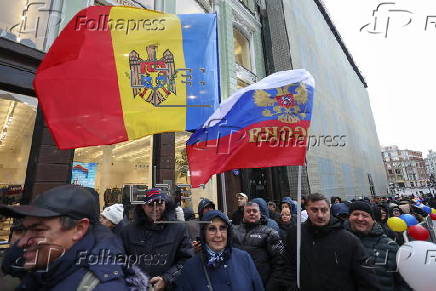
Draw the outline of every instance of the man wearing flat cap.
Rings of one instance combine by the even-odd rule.
[[[345,223],[345,227],[357,236],[363,244],[367,258],[367,265],[372,267],[375,273],[375,277],[382,289],[387,291],[392,290],[411,290],[398,272],[396,262],[396,255],[399,248],[398,244],[386,235],[381,225],[376,222],[374,218],[374,206],[364,201],[354,201],[349,208],[349,224]]]
[[[129,265],[136,265],[150,277],[149,282],[156,291],[163,290],[171,290],[174,282],[179,275],[186,260],[192,257],[193,253],[191,240],[189,238],[186,230],[186,226],[182,223],[176,223],[175,214],[175,205],[168,196],[164,194],[157,187],[146,191],[143,200],[144,204],[136,205],[134,222],[121,229],[121,236],[126,251],[130,256],[135,258],[135,261],[131,261]]]
[[[115,264],[94,264],[88,260],[91,255],[97,256],[104,250],[114,255],[123,255],[124,253],[120,248],[120,243],[117,244],[114,236],[96,221],[98,213],[95,199],[90,192],[81,186],[73,185],[63,185],[49,190],[38,195],[29,205],[15,206],[0,205],[0,214],[13,217],[22,218],[23,235],[13,247],[22,250],[22,256],[15,260],[15,268],[26,272],[17,290],[78,290],[87,285],[90,290],[127,290],[122,266]],[[105,258],[101,258],[101,262],[108,262]]]

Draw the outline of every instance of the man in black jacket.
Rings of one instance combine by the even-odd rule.
[[[146,195],[144,199],[145,204],[136,206],[135,211],[135,219],[133,223],[128,225],[121,230],[121,237],[127,253],[134,261],[128,262],[132,265],[136,265],[151,278],[149,281],[154,286],[154,290],[171,290],[172,285],[177,277],[181,272],[184,262],[193,255],[191,242],[187,234],[185,225],[174,223],[162,223],[165,221],[175,221],[175,213],[174,208],[170,206],[170,199],[158,189],[151,189],[146,191]]]
[[[312,194],[306,197],[306,208],[309,218],[301,227],[300,290],[311,290],[337,291],[342,290],[346,291],[361,290],[379,290],[378,286],[374,285],[373,275],[372,270],[363,266],[365,259],[364,250],[358,238],[344,229],[341,222],[330,215],[330,206],[326,197],[320,194]],[[287,238],[287,260],[290,265],[290,278],[297,283],[297,234],[295,225],[289,232]]]
[[[244,208],[244,215],[243,222],[239,225],[235,226],[233,230],[233,246],[240,249],[247,251],[251,256],[267,290],[281,290],[285,287],[282,281],[285,269],[284,254],[284,246],[279,237],[278,232],[267,226],[265,218],[261,216],[259,205],[249,201]]]
[[[368,264],[371,265],[375,272],[377,280],[383,291],[411,290],[398,272],[396,261],[396,255],[399,248],[398,244],[385,235],[382,226],[375,221],[373,207],[369,204],[363,201],[355,201],[350,205],[349,212],[350,213],[349,220],[346,224],[346,228],[353,232],[360,240],[365,248]]]
[[[233,225],[237,225],[241,224],[242,221],[244,216],[244,207],[248,200],[248,196],[245,194],[241,192],[242,193],[237,193],[236,195],[238,206],[237,210],[233,213],[231,219],[232,219],[232,223]]]

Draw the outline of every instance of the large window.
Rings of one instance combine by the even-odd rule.
[[[26,171],[31,145],[36,113],[37,102],[36,98],[0,91],[0,203],[10,205],[16,204],[21,201],[23,188],[26,176]],[[4,240],[8,240],[9,228],[12,221],[9,219],[0,220],[0,241]]]
[[[86,186],[94,188],[100,193],[100,203],[102,206],[118,202],[121,202],[121,190],[123,186],[128,184],[152,186],[152,136],[147,136],[140,139],[121,143],[114,145],[88,147],[75,150],[72,178],[72,183]]]
[[[154,9],[154,4],[155,0],[95,0],[94,5],[115,5],[128,6],[141,8]]]
[[[176,184],[191,184],[186,152],[186,147],[185,145],[191,134],[184,132],[179,132],[175,134],[175,149],[176,179]],[[202,198],[207,198],[213,201],[217,202],[217,185],[216,176],[214,175],[204,186],[194,189],[190,189],[190,195],[185,195],[187,199],[182,199],[182,207],[192,207],[196,212],[198,203]]]
[[[46,50],[49,44],[47,42],[50,33],[57,33],[56,29],[62,18],[62,11],[53,6],[55,0],[16,0],[12,1],[8,0],[0,0],[0,29],[9,33],[14,40],[29,45],[33,45],[40,50]]]
[[[250,46],[250,42],[248,38],[236,28],[233,29],[234,45],[234,51],[236,63],[241,66],[250,71],[252,71],[251,58]]]
[[[197,1],[193,0],[186,0],[180,1],[176,1],[176,13],[179,14],[188,14],[205,13],[205,11],[204,9]]]

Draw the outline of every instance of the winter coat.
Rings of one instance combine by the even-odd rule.
[[[365,252],[361,243],[357,237],[344,229],[340,221],[332,217],[328,225],[320,227],[313,226],[309,219],[302,224],[301,231],[300,286],[302,291],[312,291],[316,290],[331,291],[376,290],[379,290],[374,281],[374,274],[370,269],[366,269],[363,265],[365,261]],[[297,237],[296,226],[294,226],[288,234],[286,242],[287,250],[286,255],[290,270],[289,278],[296,282],[297,268],[297,246],[296,241]]]
[[[129,222],[127,218],[125,217],[124,216],[123,220],[122,220],[116,225],[112,228],[112,232],[119,237],[122,229],[127,225],[129,224]]]
[[[247,251],[251,256],[267,290],[273,290],[271,286],[276,286],[276,284],[280,284],[285,271],[284,252],[284,247],[283,243],[280,239],[278,232],[265,225],[266,221],[262,219],[259,223],[255,224],[243,223],[234,227],[233,244],[234,247]]]
[[[212,270],[207,269],[210,280],[214,291],[252,291],[260,291],[264,289],[261,279],[249,254],[242,250],[236,248],[232,248],[231,256],[225,264],[220,266],[216,269]],[[207,287],[208,283],[204,271],[201,260],[202,256],[198,254],[186,262],[180,276],[177,281],[176,286],[176,291],[208,291]]]
[[[129,290],[125,281],[123,270],[121,264],[114,263],[114,258],[120,255],[124,255],[124,251],[119,249],[115,236],[107,229],[100,226],[92,229],[79,241],[76,243],[60,257],[51,263],[47,271],[41,272],[28,272],[23,278],[20,285],[16,290],[50,290],[57,291],[76,290],[85,275],[90,272],[98,279],[99,283],[93,290],[95,291],[118,290]],[[104,264],[95,263],[95,258],[98,258],[100,262],[109,262]],[[109,232],[103,236],[98,236],[101,231]]]
[[[276,221],[272,219],[269,217],[269,213],[266,201],[262,198],[256,198],[250,201],[257,204],[258,204],[262,216],[266,219],[267,223],[267,226],[272,228],[273,229],[278,232],[279,231],[279,227]]]
[[[287,223],[287,224],[280,220],[278,223],[280,228],[279,233],[280,239],[284,242],[286,239],[288,233],[291,228],[295,225],[296,225],[296,221],[295,221],[291,219],[290,223]]]
[[[365,253],[367,257],[367,265],[369,265],[375,270],[376,278],[383,291],[411,290],[409,286],[405,282],[397,270],[396,255],[399,248],[398,244],[388,237],[385,234],[382,227],[377,223],[375,223],[372,229],[367,235],[360,232],[354,232],[351,229],[348,220],[345,226],[347,230],[352,231],[361,241],[365,249]]]
[[[242,206],[243,207],[238,207],[238,209],[233,213],[231,218],[232,220],[232,224],[234,225],[238,225],[242,223],[244,214],[244,207]]]
[[[178,278],[176,284],[176,290],[190,291],[199,290],[199,291],[208,290],[207,286],[208,282],[205,271],[206,271],[214,291],[228,290],[243,291],[252,291],[264,290],[262,281],[249,254],[244,251],[232,247],[232,237],[233,235],[232,226],[226,215],[219,211],[213,210],[205,214],[202,221],[210,221],[215,218],[219,218],[227,224],[227,244],[224,253],[224,260],[213,265],[206,264],[208,258],[207,251],[203,247],[201,253],[188,260],[184,266],[182,273]],[[203,246],[207,244],[205,234],[205,230],[208,224],[201,224],[201,229],[200,240]]]
[[[135,221],[122,229],[121,236],[124,246],[128,255],[135,255],[137,259],[135,264],[145,273],[151,278],[157,276],[163,277],[167,286],[171,285],[179,274],[186,260],[192,257],[193,253],[191,240],[189,238],[184,224],[166,224],[154,223],[147,219],[141,206],[137,206],[135,210]],[[167,208],[163,214],[164,220],[175,220],[174,209]]]

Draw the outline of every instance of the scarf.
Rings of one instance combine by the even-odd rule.
[[[207,267],[213,268],[217,268],[218,266],[224,262],[228,255],[228,248],[226,248],[223,250],[219,252],[212,250],[206,243],[205,246],[207,258],[206,257],[207,263]]]

